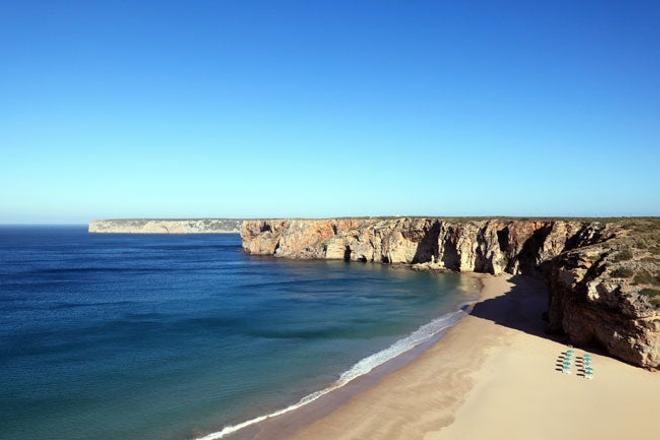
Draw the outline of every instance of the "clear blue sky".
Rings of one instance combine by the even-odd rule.
[[[0,2],[0,223],[83,223],[92,218],[143,217],[227,217],[392,215],[660,215],[660,3],[631,1],[499,2],[349,1],[70,2],[21,0]]]

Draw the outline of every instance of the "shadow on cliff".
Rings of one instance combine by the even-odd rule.
[[[546,333],[546,322],[543,315],[547,312],[548,296],[547,288],[542,279],[530,276],[522,276],[516,275],[509,279],[513,286],[508,293],[481,301],[475,305],[471,314],[476,317],[491,321],[497,324],[537,336],[562,342],[564,338],[560,335]]]
[[[438,243],[440,231],[440,223],[435,222],[419,241],[412,260],[412,263],[421,263],[431,261],[431,257],[437,258],[438,254]]]

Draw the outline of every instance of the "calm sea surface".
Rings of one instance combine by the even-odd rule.
[[[294,261],[244,255],[238,235],[89,235],[84,227],[6,227],[0,228],[0,439],[52,438],[81,439],[164,439],[193,438],[293,404],[304,396],[328,386],[362,359],[392,346],[434,319],[456,310],[472,286],[458,275],[418,273],[402,268],[361,263]]]

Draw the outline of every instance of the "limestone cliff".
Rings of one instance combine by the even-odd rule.
[[[227,233],[238,233],[243,220],[239,219],[185,219],[180,220],[176,219],[118,219],[116,220],[93,220],[89,225],[88,229],[90,233],[156,234]]]
[[[387,263],[406,263],[417,269],[428,269],[520,274],[538,274],[546,277],[550,292],[548,316],[549,330],[565,333],[574,344],[596,343],[613,355],[631,363],[650,368],[660,368],[660,293],[658,289],[660,268],[660,221],[655,219],[619,221],[565,220],[540,219],[536,220],[500,219],[467,220],[430,218],[359,218],[353,219],[297,220],[263,220],[245,221],[240,229],[245,252],[292,258],[341,259]]]

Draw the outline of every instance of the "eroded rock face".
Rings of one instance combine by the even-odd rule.
[[[244,250],[254,254],[272,254],[276,256],[292,258],[348,259],[356,261],[415,264],[432,261],[437,262],[437,267],[451,270],[519,274],[537,268],[540,263],[556,256],[563,251],[570,240],[578,240],[578,234],[587,228],[582,222],[555,221],[486,220],[455,222],[429,218],[394,218],[388,219],[276,220],[244,221],[241,231]]]
[[[243,248],[249,253],[291,258],[316,259],[341,259],[387,263],[405,263],[421,270],[436,269],[477,272],[545,275],[550,288],[549,311],[549,330],[564,332],[574,344],[598,343],[613,355],[631,363],[650,368],[660,368],[660,334],[658,276],[659,231],[658,220],[603,223],[595,221],[490,219],[484,220],[445,220],[437,218],[360,218],[350,219],[244,221],[241,230]]]
[[[588,244],[566,251],[548,262],[549,272],[547,276],[550,294],[548,315],[550,330],[565,332],[575,344],[587,344],[595,342],[617,357],[634,364],[655,369],[660,368],[660,319],[658,313],[660,302],[658,287],[660,263],[658,255],[658,230],[645,234],[636,234],[634,229],[621,227],[620,229],[585,230],[580,238]]]

